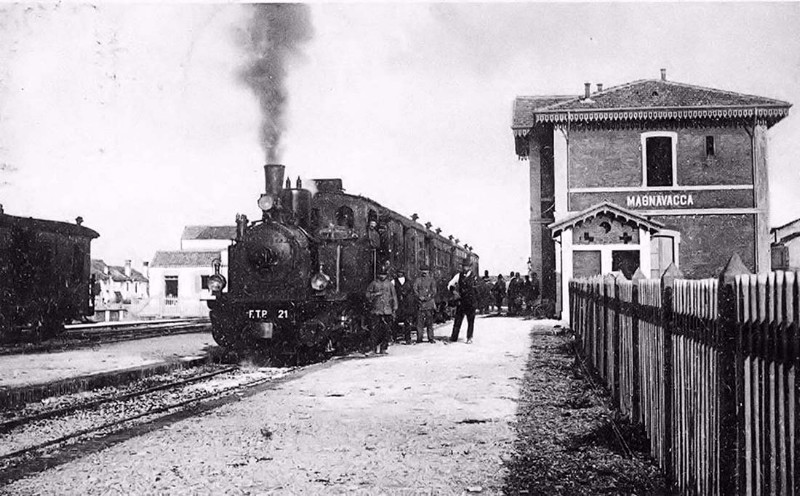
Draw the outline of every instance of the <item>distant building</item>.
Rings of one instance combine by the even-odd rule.
[[[519,96],[515,101],[512,126],[518,158],[529,160],[532,270],[542,275],[542,297],[554,300],[566,319],[568,279],[620,271],[628,278],[638,268],[648,277],[657,277],[674,262],[688,278],[716,277],[731,255],[736,252],[751,271],[769,271],[770,261],[767,156],[767,130],[789,114],[789,102],[669,81],[662,69],[661,78],[636,81],[592,92],[588,82],[582,95]]]
[[[800,218],[770,230],[771,240],[771,254],[772,270],[789,270],[796,271],[800,270]]]
[[[221,274],[226,277],[228,264],[227,249],[236,235],[236,226],[186,226],[183,232],[180,243],[181,249],[177,251],[156,251],[149,269],[150,289],[150,298],[145,313],[150,316],[163,318],[176,317],[207,317],[209,312],[206,301],[210,295],[208,288],[208,277],[214,274],[213,261],[218,259],[221,265],[220,270]]]
[[[91,273],[95,278],[99,291],[95,298],[95,320],[113,321],[124,320],[135,317],[139,308],[147,301],[149,294],[149,282],[147,276],[132,268],[131,260],[126,260],[124,266],[112,266],[99,259],[92,259],[91,264]],[[149,262],[144,262],[145,268]]]

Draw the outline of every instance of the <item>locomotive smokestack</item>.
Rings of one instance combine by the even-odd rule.
[[[285,167],[283,165],[275,164],[268,164],[264,166],[265,174],[265,193],[274,197],[277,197],[281,189],[283,181]]]

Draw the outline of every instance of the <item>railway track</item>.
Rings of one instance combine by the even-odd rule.
[[[55,338],[42,342],[0,343],[0,355],[37,353],[78,348],[93,345],[135,340],[168,335],[208,331],[210,330],[210,322],[206,319],[179,319],[166,321],[146,321],[67,325],[63,334]]]
[[[121,439],[126,431],[141,429],[143,424],[158,425],[160,419],[189,416],[202,409],[202,405],[276,380],[290,374],[300,368],[243,368],[236,366],[210,366],[201,373],[176,378],[154,386],[134,386],[111,395],[90,399],[6,419],[0,423],[0,484],[36,471],[38,467],[51,465],[52,461],[68,451],[71,457],[82,450],[81,445],[88,442],[96,443],[106,439]]]

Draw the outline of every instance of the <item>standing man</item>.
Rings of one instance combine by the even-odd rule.
[[[436,307],[435,297],[437,293],[436,281],[430,276],[430,272],[427,266],[421,266],[421,275],[413,282],[413,292],[417,299],[417,317],[416,321],[417,329],[416,343],[423,343],[423,328],[427,328],[427,334],[428,342],[434,344],[435,340],[433,329],[434,314]]]
[[[403,270],[398,270],[393,281],[395,291],[398,301],[398,308],[393,329],[392,341],[395,341],[400,332],[401,324],[402,327],[405,344],[411,344],[411,335],[412,319],[414,315],[414,299],[412,293],[411,284],[406,278]]]
[[[467,332],[467,344],[471,344],[474,330],[474,321],[477,302],[477,287],[478,283],[477,278],[472,272],[470,263],[468,259],[464,259],[461,266],[461,272],[455,275],[448,284],[448,289],[454,292],[457,300],[455,317],[453,329],[450,339],[451,342],[457,342],[462,321],[466,316],[468,325]]]
[[[506,293],[506,284],[502,274],[498,274],[497,280],[493,288],[494,296],[497,309],[497,315],[500,315],[502,310],[502,302],[505,297]]]
[[[380,268],[377,277],[366,289],[366,295],[370,308],[370,328],[373,345],[373,350],[377,349],[379,354],[387,354],[388,342],[388,337],[392,324],[392,318],[398,307],[398,302],[394,287],[391,281],[387,280],[388,271],[384,268]]]

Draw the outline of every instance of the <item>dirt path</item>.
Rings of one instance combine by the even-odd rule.
[[[346,360],[285,383],[275,389],[218,409],[208,415],[175,423],[169,428],[140,437],[0,489],[11,494],[462,494],[466,492],[501,493],[506,473],[503,462],[513,450],[513,421],[529,348],[532,323],[512,318],[478,318],[474,345],[441,343],[391,347],[389,356]],[[439,328],[436,336],[445,337],[450,328]]]

